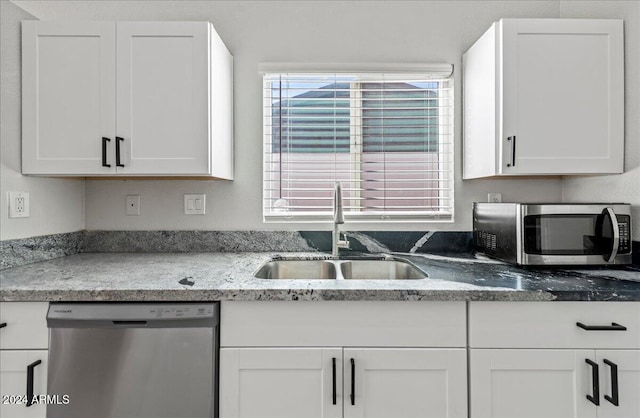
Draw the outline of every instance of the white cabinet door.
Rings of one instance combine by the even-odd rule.
[[[327,349],[319,348],[221,348],[220,353],[220,417],[225,418],[321,418],[340,418],[342,414],[342,350],[334,348]],[[335,381],[335,403],[333,398]]]
[[[55,22],[23,21],[22,26],[22,133],[23,137],[22,170],[23,174],[54,174],[63,175],[86,174],[106,174],[114,172],[115,166],[113,150],[115,127],[116,76],[115,71],[115,22],[66,22],[62,24]],[[108,138],[106,161],[112,167],[103,167],[102,162],[103,137]]]
[[[37,402],[27,407],[25,403],[27,386],[27,367],[32,364],[33,374],[33,396],[46,395],[47,369],[47,350],[5,350],[0,352],[0,393],[2,398],[0,404],[0,416],[10,418],[29,418],[46,416],[46,402]],[[41,362],[37,365],[33,365],[37,361]]]
[[[635,418],[640,417],[640,350],[596,350],[597,362],[600,366],[600,384],[601,398],[598,410],[598,418]],[[617,377],[617,400],[614,383]]]
[[[619,173],[623,171],[624,113],[623,24],[620,20],[554,19],[503,19],[502,24],[503,54],[503,100],[502,169],[504,174],[536,174]]]
[[[117,132],[121,166],[117,167],[118,172],[127,174],[206,175],[210,172],[209,103],[210,86],[209,63],[209,33],[211,26],[208,22],[117,22]]]
[[[549,350],[470,349],[470,412],[474,418],[596,418],[597,407],[587,399],[586,395],[592,395],[592,370],[586,359],[595,360],[595,350]]]
[[[467,417],[466,349],[349,349],[345,348],[343,360],[344,368],[344,414],[345,418],[360,417],[373,418],[434,417]]]

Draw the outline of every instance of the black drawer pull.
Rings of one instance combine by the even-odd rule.
[[[586,325],[580,322],[575,323],[578,327],[588,331],[626,331],[627,329],[626,327],[621,325],[614,322],[613,321],[609,327],[609,325],[601,326]]]
[[[612,404],[619,407],[619,401],[618,378],[618,368],[616,364],[606,359],[602,359],[604,363],[610,366],[611,370],[612,394],[612,396],[604,395],[604,398]]]
[[[587,399],[597,406],[599,405],[599,368],[598,364],[594,362],[589,359],[585,359],[586,363],[592,367],[592,395],[586,395]]]
[[[333,405],[337,405],[337,387],[336,366],[336,359],[334,356],[332,359],[332,401]]]
[[[110,142],[110,139],[106,137],[102,137],[102,166],[105,167],[111,167],[111,165],[107,163],[107,142]]]
[[[516,136],[510,136],[512,137],[507,137],[507,141],[511,142],[510,143],[510,163],[507,163],[507,167],[515,167],[516,163]]]
[[[123,142],[124,142],[124,138],[120,137],[116,137],[116,166],[119,167],[124,167],[124,164],[121,163],[121,154],[120,143]]]
[[[7,326],[7,323],[5,322],[1,323],[0,324],[0,328],[3,328]]]
[[[37,360],[27,366],[27,385],[26,392],[27,398],[26,407],[30,407],[33,403],[33,399],[34,395],[33,391],[34,381],[34,368],[42,363],[42,360]]]
[[[355,405],[355,361],[352,357],[351,360],[351,392],[350,397],[351,405]]]

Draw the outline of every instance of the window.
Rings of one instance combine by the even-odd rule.
[[[336,180],[342,184],[346,220],[385,220],[432,220],[451,221],[453,212],[453,116],[451,66],[435,71],[417,74],[377,73],[295,73],[269,72],[264,75],[264,187],[263,210],[265,221],[318,221],[332,219],[333,190]]]

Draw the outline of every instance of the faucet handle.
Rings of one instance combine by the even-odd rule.
[[[340,231],[337,242],[339,248],[343,248],[348,249],[350,248],[350,242],[348,239],[346,234],[341,232]],[[341,241],[340,236],[341,234],[343,238]]]

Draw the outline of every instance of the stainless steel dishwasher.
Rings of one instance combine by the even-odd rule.
[[[47,406],[47,417],[82,418],[117,418],[134,417],[138,418],[217,417],[217,372],[219,337],[219,303],[51,303],[47,316],[50,338],[48,380],[48,395],[68,395],[68,404],[51,404]]]

